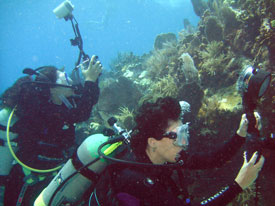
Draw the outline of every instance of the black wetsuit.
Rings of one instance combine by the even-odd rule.
[[[97,205],[95,197],[101,206],[110,205],[136,206],[137,205],[156,205],[160,206],[175,205],[208,205],[222,206],[232,201],[233,198],[242,191],[241,187],[232,180],[223,188],[211,197],[206,199],[199,203],[191,202],[187,199],[180,197],[180,193],[179,188],[171,177],[173,168],[156,168],[137,166],[131,166],[112,164],[101,177],[95,190],[92,197],[93,205]],[[185,161],[183,168],[192,169],[206,169],[220,166],[231,158],[245,142],[245,138],[235,135],[216,152],[209,154],[195,154],[189,157]],[[135,158],[136,161],[150,163],[148,156],[144,154],[143,156]]]
[[[53,168],[66,161],[69,157],[69,152],[68,150],[75,146],[75,123],[87,120],[90,116],[92,108],[97,102],[99,97],[99,91],[98,82],[94,83],[95,82],[86,81],[81,95],[77,95],[68,99],[73,108],[68,108],[65,104],[57,105],[49,101],[45,102],[32,102],[33,108],[28,114],[25,114],[13,125],[12,130],[18,134],[17,142],[19,146],[19,150],[16,154],[19,159],[25,164],[31,167],[41,169],[48,169]],[[13,168],[7,180],[7,183],[5,191],[5,205],[15,205],[20,191],[24,183],[23,179],[24,175],[21,166],[18,165]],[[22,205],[31,205],[28,194],[26,194]],[[37,193],[40,189],[35,189]],[[35,194],[31,194],[35,198]],[[40,183],[36,185],[42,185]]]

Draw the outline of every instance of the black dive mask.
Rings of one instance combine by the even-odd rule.
[[[38,71],[43,69],[46,67],[40,67],[36,69],[26,68],[23,71],[23,73],[31,76],[36,75],[34,76],[41,77],[46,80],[44,81],[39,81],[33,80],[35,81],[24,82],[27,83],[34,83],[40,85],[45,85],[51,87],[59,87],[70,88],[74,90],[77,90],[78,88],[77,86],[73,85],[73,81],[70,79],[66,73],[63,74],[58,76],[58,80],[56,81],[59,83],[52,83],[50,79],[47,76],[40,72]]]

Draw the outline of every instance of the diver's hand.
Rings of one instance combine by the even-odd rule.
[[[239,136],[246,137],[247,135],[248,123],[248,119],[246,118],[246,114],[243,114],[240,122],[239,127],[237,131],[237,133]],[[261,118],[258,112],[254,112],[254,115],[256,119],[256,123],[255,128],[257,128],[259,131],[262,127],[261,120]]]
[[[258,128],[256,129],[261,130],[262,127],[261,118],[260,114],[258,112],[254,112],[254,115],[256,119],[256,123],[255,128]]]
[[[99,76],[102,71],[102,66],[100,62],[101,61],[97,61],[97,57],[94,55],[93,55],[89,63],[88,69],[86,70],[82,68],[82,73],[84,77],[85,81],[90,81],[95,82]]]
[[[243,190],[250,186],[256,179],[258,176],[258,174],[261,170],[263,166],[265,160],[263,156],[261,156],[260,160],[255,164],[256,161],[258,156],[257,152],[255,152],[249,161],[248,163],[247,160],[246,152],[244,152],[244,161],[243,165],[238,174],[235,180]]]
[[[240,122],[239,127],[237,131],[237,134],[240,136],[245,137],[247,136],[248,122],[247,117],[246,119],[246,114],[243,114]]]

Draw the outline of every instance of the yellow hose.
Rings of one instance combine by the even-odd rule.
[[[9,149],[13,157],[20,165],[26,169],[27,169],[34,172],[41,173],[47,173],[55,171],[61,168],[62,166],[60,165],[54,168],[50,169],[39,169],[33,168],[29,166],[28,166],[18,159],[18,158],[14,152],[11,145],[10,140],[9,133],[11,121],[13,115],[16,109],[16,105],[13,110],[11,112],[9,116],[8,122],[7,125],[6,133],[7,137],[7,141]],[[110,154],[118,147],[122,144],[122,142],[118,142],[109,146],[104,152],[105,155],[109,155]]]
[[[104,151],[103,153],[106,155],[107,155],[111,154],[114,150],[122,144],[122,141],[118,142],[117,142],[111,145],[105,150]]]
[[[33,168],[28,166],[18,159],[18,158],[14,152],[11,145],[10,140],[9,133],[11,121],[13,115],[16,109],[16,105],[10,114],[7,125],[6,131],[7,143],[10,151],[13,157],[20,165],[26,169],[27,169],[34,172],[41,173],[47,173],[55,171],[61,168],[61,165],[58,166],[54,168],[50,169],[39,169]]]

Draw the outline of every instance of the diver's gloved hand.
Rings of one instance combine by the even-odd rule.
[[[244,161],[243,165],[238,174],[235,180],[243,190],[250,186],[257,178],[258,176],[258,174],[261,170],[263,166],[265,160],[263,156],[261,156],[259,161],[257,162],[256,162],[258,155],[257,151],[256,153],[255,151],[248,163],[247,158],[247,154],[248,153],[244,152]]]
[[[259,130],[263,129],[262,128],[261,118],[259,113],[258,112],[254,112],[254,115],[256,119],[256,123],[255,128]]]
[[[102,71],[102,66],[100,61],[97,61],[97,56],[93,55],[89,63],[88,69],[85,70],[83,67],[81,67],[82,73],[85,80],[85,81],[89,81],[96,82],[97,78],[98,78]]]
[[[247,118],[245,113],[244,115],[243,113],[242,118],[240,122],[239,127],[237,131],[237,133],[239,136],[246,137],[247,135],[248,123],[249,123]],[[259,131],[262,127],[261,120],[261,118],[258,112],[254,112],[254,115],[256,119],[256,122],[255,129],[256,127]]]

